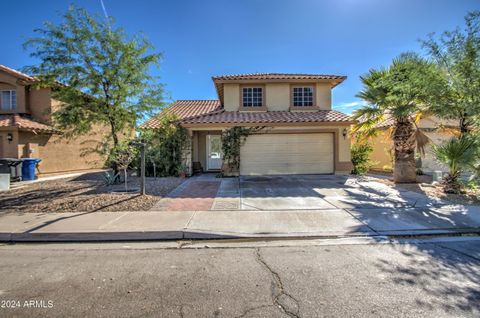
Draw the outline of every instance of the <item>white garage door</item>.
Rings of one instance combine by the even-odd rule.
[[[240,171],[241,175],[266,175],[289,174],[326,174],[334,172],[333,139],[333,133],[307,133],[305,134],[268,134],[252,135],[248,136],[245,143],[242,147],[240,157],[241,162],[240,167]]]

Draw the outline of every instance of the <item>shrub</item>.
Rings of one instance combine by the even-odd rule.
[[[350,173],[357,175],[363,175],[369,170],[371,166],[371,162],[369,157],[372,151],[373,151],[373,147],[369,143],[365,142],[359,142],[351,146],[351,160],[353,165],[353,169]]]
[[[473,166],[478,159],[478,152],[476,138],[468,135],[465,135],[461,137],[454,137],[439,145],[434,145],[432,149],[437,160],[447,165],[449,170],[448,175],[443,179],[444,191],[447,193],[459,193],[461,186],[459,179],[461,172],[468,170]]]
[[[189,139],[186,130],[175,123],[176,117],[173,115],[165,115],[160,118],[160,124],[158,128],[145,130],[141,132],[140,138],[144,140],[147,144],[145,158],[146,176],[178,176],[185,168],[182,163],[182,151],[187,144]]]

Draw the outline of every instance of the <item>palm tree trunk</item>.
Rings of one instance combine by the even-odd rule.
[[[416,173],[415,150],[415,137],[414,139],[415,128],[408,118],[404,119],[397,119],[393,134],[394,154],[394,183],[412,183],[416,182]]]

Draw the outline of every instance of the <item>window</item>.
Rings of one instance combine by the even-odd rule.
[[[12,110],[16,109],[16,102],[17,104],[16,97],[16,91],[14,90],[3,90],[5,91],[0,91],[0,109],[3,110]]]
[[[263,105],[263,91],[261,87],[246,87],[242,89],[243,99],[242,97],[243,103],[243,107],[262,107]]]
[[[309,86],[305,87],[294,87],[293,90],[293,106],[296,107],[309,106],[313,106],[313,87]]]

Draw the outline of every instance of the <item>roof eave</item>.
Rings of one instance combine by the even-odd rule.
[[[184,123],[180,122],[180,125],[185,128],[206,127],[233,127],[237,126],[242,127],[267,126],[336,126],[334,125],[341,126],[347,126],[357,123],[354,121],[324,121],[322,122],[277,122],[273,123],[263,122],[265,123],[260,122],[240,123],[220,123],[222,122],[214,123]]]

